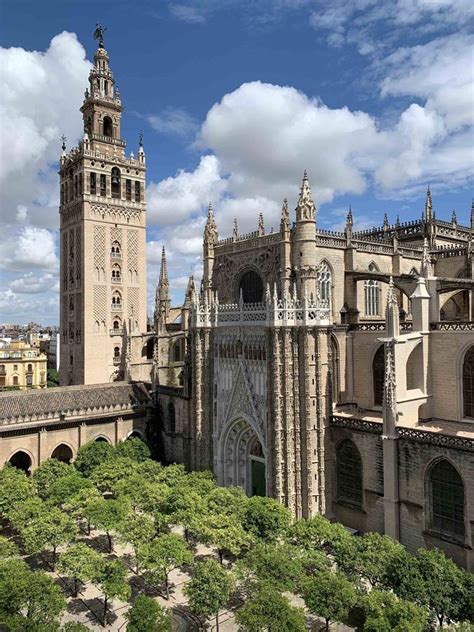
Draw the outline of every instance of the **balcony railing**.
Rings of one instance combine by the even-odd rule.
[[[122,336],[123,334],[123,329],[121,328],[114,328],[110,329],[110,335],[114,336],[114,335],[118,336]]]
[[[113,364],[116,365],[120,365],[121,363],[121,358],[119,357],[113,357]]]
[[[111,283],[116,284],[121,284],[122,282],[122,278],[120,277],[111,277]]]
[[[122,305],[120,304],[112,304],[111,307],[112,311],[122,311]]]
[[[119,252],[111,252],[110,256],[114,259],[122,259],[122,254]]]

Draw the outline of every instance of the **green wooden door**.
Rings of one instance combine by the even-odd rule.
[[[265,466],[265,463],[252,459],[251,464],[251,496],[266,496]]]

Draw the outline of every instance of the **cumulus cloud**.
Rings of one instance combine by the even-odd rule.
[[[53,232],[48,230],[31,226],[28,226],[15,233],[10,234],[8,239],[0,243],[0,254],[1,268],[12,270],[29,270],[32,268],[43,270],[58,271],[59,263],[56,253],[55,236]]]
[[[198,125],[194,118],[183,108],[172,108],[170,107],[155,115],[151,115],[147,117],[147,120],[153,129],[158,132],[161,133],[175,134],[182,137],[187,137],[195,133],[198,129]]]
[[[0,206],[3,220],[9,222],[24,218],[25,212],[17,213],[18,205],[24,208],[41,205],[38,213],[47,214],[47,226],[57,226],[57,208],[52,211],[58,200],[56,170],[55,166],[60,152],[60,137],[64,133],[73,144],[81,132],[81,120],[78,105],[82,99],[90,66],[85,57],[85,51],[73,33],[64,32],[53,38],[47,52],[27,51],[21,48],[0,49],[0,63],[2,70],[0,77],[0,115],[2,122],[2,150],[0,156]]]
[[[221,177],[219,160],[215,156],[208,155],[201,157],[198,167],[191,173],[181,169],[175,177],[169,177],[156,184],[152,182],[149,186],[147,191],[148,213],[149,221],[159,221],[162,225],[179,223],[200,210],[212,200],[219,199],[226,187],[226,181]]]

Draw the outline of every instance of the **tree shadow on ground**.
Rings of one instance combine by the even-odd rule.
[[[97,598],[85,599],[77,598],[70,601],[67,606],[67,611],[72,614],[84,614],[89,621],[95,624],[99,623],[102,624],[103,608],[103,602]],[[107,613],[107,625],[112,626],[118,617],[113,610],[112,611],[109,606]]]
[[[163,591],[153,586],[149,585],[141,575],[135,575],[130,577],[129,584],[132,590],[132,594],[131,601],[133,601],[137,595],[142,594],[152,597],[163,596]]]

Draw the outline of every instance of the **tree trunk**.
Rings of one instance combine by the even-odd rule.
[[[54,546],[53,549],[52,565],[52,569],[53,571],[55,570],[56,558],[56,546]]]
[[[109,532],[106,532],[108,540],[109,553],[112,553],[113,548],[112,545],[112,538]]]
[[[78,580],[76,577],[74,580],[74,597],[77,598],[78,594]]]
[[[184,536],[186,541],[188,542],[189,540],[189,532],[187,527],[185,527],[184,530]]]
[[[223,565],[223,552],[220,548],[218,551],[219,560],[221,565]]]
[[[169,600],[169,589],[168,574],[166,574],[165,577],[165,585],[166,595],[166,599]]]
[[[219,612],[217,612],[216,615],[216,632],[219,632]]]
[[[326,624],[326,632],[329,632],[329,622],[330,620],[326,618],[325,620]]]
[[[104,601],[103,620],[103,624],[102,622],[103,627],[106,627],[107,623],[107,611],[108,601],[107,596],[104,595]]]
[[[87,535],[90,535],[91,533],[91,524],[90,520],[87,520]]]

